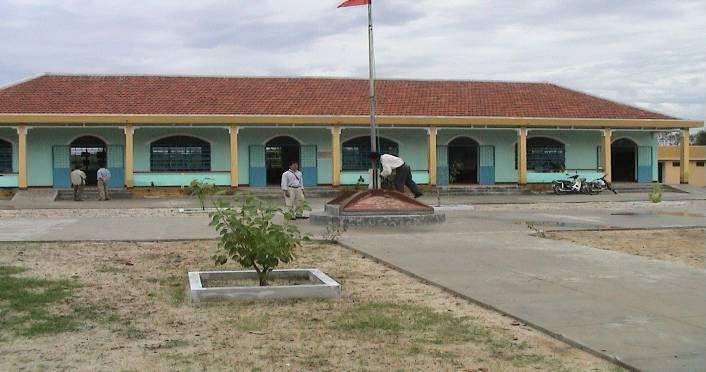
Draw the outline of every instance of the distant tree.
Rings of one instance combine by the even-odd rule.
[[[696,133],[696,134],[692,135],[690,141],[692,145],[706,145],[706,129],[703,129]]]
[[[680,144],[680,140],[681,136],[678,130],[671,132],[659,133],[657,136],[657,141],[660,146],[675,146]]]

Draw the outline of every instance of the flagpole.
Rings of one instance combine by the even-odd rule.
[[[368,4],[368,21],[369,57],[369,88],[370,108],[371,152],[378,152],[377,143],[376,110],[375,72],[375,60],[374,55],[373,32],[372,5],[372,0],[370,0]],[[379,188],[378,181],[378,168],[375,160],[371,161],[372,171],[372,188],[374,190]]]

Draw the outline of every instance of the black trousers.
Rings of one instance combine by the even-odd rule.
[[[394,183],[395,189],[399,192],[404,192],[404,187],[407,186],[414,195],[422,195],[416,183],[413,181],[410,167],[406,163],[401,166],[395,169],[395,176]]]

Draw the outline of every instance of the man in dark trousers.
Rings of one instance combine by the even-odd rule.
[[[401,158],[387,154],[380,154],[372,151],[369,158],[382,166],[381,177],[388,177],[393,176],[393,183],[397,191],[403,193],[404,191],[404,186],[407,186],[414,195],[415,199],[423,195],[420,191],[416,183],[413,181],[410,167]]]

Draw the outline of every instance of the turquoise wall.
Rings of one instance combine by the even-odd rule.
[[[411,167],[413,179],[417,183],[424,184],[429,183],[428,166],[428,156],[427,152],[428,142],[428,135],[426,129],[394,129],[386,128],[379,130],[379,135],[397,143],[399,148],[399,156]],[[362,176],[367,182],[368,178],[368,172],[342,171],[341,176],[341,185],[347,185],[356,184],[358,179]],[[370,132],[368,129],[357,129],[344,129],[341,134],[341,142],[361,136],[369,136]]]
[[[187,186],[194,180],[224,186],[230,185],[230,173],[228,172],[185,173],[134,173],[134,186],[139,187],[159,186]]]
[[[0,128],[0,138],[11,143],[12,144],[13,158],[13,171],[15,174],[18,170],[18,164],[17,155],[18,151],[17,142],[17,132],[15,128]],[[9,182],[6,178],[5,182]],[[6,186],[0,186],[1,187],[8,187]]]
[[[530,130],[528,134],[528,139],[535,137],[549,137],[565,144],[565,166],[568,171],[577,170],[587,172],[591,171],[596,172],[600,167],[602,170],[602,165],[598,163],[598,146],[602,146],[603,137],[601,131],[574,131],[562,130],[558,131],[536,130]]]
[[[134,146],[135,186],[147,186],[153,183],[159,186],[179,186],[188,184],[192,179],[212,178],[219,185],[230,184],[229,163],[230,158],[228,130],[218,128],[136,128],[134,136]],[[69,128],[33,128],[28,131],[28,186],[52,186],[52,145],[69,145],[75,138],[85,135],[93,135],[103,139],[109,145],[124,145],[124,136],[122,128],[93,128],[89,127]],[[151,142],[169,135],[189,135],[198,137],[212,144],[212,173],[150,173],[149,168],[149,146]],[[316,145],[318,157],[317,166],[318,184],[331,184],[331,131],[327,128],[241,128],[239,134],[239,147],[238,170],[240,184],[249,184],[249,145],[264,145],[269,139],[283,135],[292,136],[304,145]],[[445,145],[457,136],[469,136],[482,145],[495,145],[496,160],[495,177],[497,183],[510,183],[518,181],[514,148],[517,138],[517,130],[443,129],[438,130],[437,144]],[[568,170],[582,169],[589,174],[598,167],[597,147],[602,145],[602,132],[596,131],[547,130],[529,130],[529,138],[545,136],[559,140],[566,145],[566,166]],[[412,167],[415,182],[428,184],[427,131],[422,129],[385,128],[380,130],[380,135],[398,143],[401,157]],[[656,139],[650,132],[623,131],[613,131],[613,140],[629,138],[641,146],[652,146],[653,166],[652,178],[655,182],[658,176],[657,147]],[[0,137],[13,143],[13,170],[17,172],[17,136],[15,128],[0,128]],[[370,134],[367,129],[355,128],[342,130],[341,141]],[[367,180],[367,172],[342,172],[341,184],[355,184],[361,174]],[[15,187],[18,179],[12,175],[0,177],[0,187]],[[528,173],[529,182],[540,182],[545,179],[546,175]]]
[[[280,136],[290,136],[299,141],[301,145],[316,145],[318,154],[317,165],[317,178],[319,184],[332,184],[332,179],[331,172],[332,168],[331,155],[331,130],[327,128],[307,128],[301,129],[279,128],[244,128],[240,127],[238,138],[238,176],[240,184],[249,184],[249,149],[251,145],[263,145],[272,138]]]
[[[55,145],[68,145],[76,138],[86,135],[92,135],[103,139],[107,145],[124,145],[124,133],[122,128],[29,128],[27,139],[27,148],[28,156],[27,160],[28,176],[28,186],[53,186],[53,170],[52,147]]]
[[[514,145],[517,140],[518,134],[517,130],[493,130],[471,129],[439,129],[437,133],[437,145],[446,145],[454,139],[460,136],[466,136],[472,138],[481,145],[491,145],[495,147],[495,183],[507,183],[518,182],[518,173],[515,167]]]
[[[187,185],[194,179],[204,180],[208,178],[218,185],[230,185],[229,164],[230,160],[229,133],[225,127],[219,128],[136,128],[133,136],[134,156],[134,180],[135,186],[148,186],[152,184],[156,186],[180,186]],[[150,172],[150,147],[151,143],[162,138],[176,135],[193,136],[209,142],[211,146],[211,172],[196,173],[182,172],[170,172],[154,173]]]

